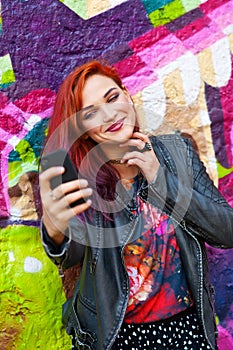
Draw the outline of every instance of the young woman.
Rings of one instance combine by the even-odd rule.
[[[191,350],[217,349],[217,334],[214,311],[213,290],[209,280],[205,242],[214,246],[224,248],[233,247],[233,210],[218,192],[188,140],[177,135],[149,136],[139,132],[136,110],[131,98],[114,69],[108,65],[93,61],[79,67],[66,78],[59,90],[49,128],[46,151],[63,147],[67,149],[73,162],[79,171],[79,178],[51,189],[50,180],[66,171],[61,167],[53,167],[40,174],[40,187],[43,210],[43,218],[41,228],[43,244],[48,255],[63,270],[80,262],[82,266],[73,301],[64,307],[64,320],[68,334],[72,335],[74,349],[136,349]],[[72,207],[74,201],[84,197],[85,202]]]

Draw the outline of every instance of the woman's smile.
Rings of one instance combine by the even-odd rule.
[[[106,131],[107,132],[114,132],[118,131],[122,128],[124,124],[124,119],[126,118],[123,118],[119,120],[110,125]]]

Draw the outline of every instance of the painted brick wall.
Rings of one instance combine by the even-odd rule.
[[[61,321],[61,305],[64,300],[68,285],[72,283],[69,276],[65,282],[61,280],[54,265],[49,261],[42,248],[39,235],[40,203],[38,193],[38,160],[58,87],[64,78],[74,67],[91,59],[104,58],[116,67],[141,111],[141,128],[153,133],[174,132],[190,134],[196,142],[201,158],[205,164],[208,172],[228,202],[233,206],[233,22],[233,2],[229,0],[130,0],[126,1],[118,0],[79,0],[0,0],[0,140],[0,214],[1,218],[0,245],[0,295],[1,299],[0,318],[0,349],[70,349],[70,339],[65,333]],[[223,251],[208,247],[211,275],[216,291],[216,308],[220,334],[220,350],[233,349],[233,250]]]

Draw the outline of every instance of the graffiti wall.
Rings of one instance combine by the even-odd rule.
[[[65,299],[67,290],[56,269],[44,253],[39,237],[40,203],[38,192],[38,160],[58,87],[65,77],[74,67],[91,59],[103,58],[115,66],[141,112],[140,119],[142,130],[157,133],[169,132],[187,134],[192,136],[209,174],[229,204],[233,206],[233,0],[127,0],[79,0],[0,0],[0,183],[0,215],[1,219],[0,244],[0,296],[1,300],[0,317],[0,349],[44,349],[71,349],[71,343],[61,323],[61,305]],[[218,325],[220,333],[220,349],[225,350],[233,348],[233,250],[223,251],[208,247],[211,275],[216,291],[216,306]]]

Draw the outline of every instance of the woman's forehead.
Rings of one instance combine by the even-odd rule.
[[[100,100],[102,100],[100,102],[105,99],[106,95],[107,92],[111,89],[112,92],[115,89],[119,89],[119,87],[114,80],[109,77],[103,75],[97,74],[96,74],[89,77],[88,78],[85,83],[83,89],[82,94],[83,108],[87,105],[94,104]]]

